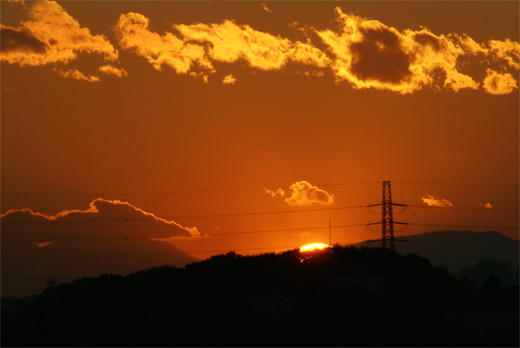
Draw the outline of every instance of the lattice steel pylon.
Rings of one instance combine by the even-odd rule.
[[[382,249],[388,248],[395,253],[394,237],[393,216],[392,202],[391,195],[391,185],[390,181],[383,181],[382,219]]]
[[[389,249],[395,253],[394,236],[393,205],[402,206],[407,206],[403,204],[392,203],[391,192],[391,181],[383,181],[383,186],[382,203],[378,204],[372,204],[367,206],[369,207],[382,205],[382,220],[380,223],[382,224],[382,249]],[[370,225],[379,223],[379,222],[368,224]],[[404,224],[400,222],[396,222],[399,224]]]

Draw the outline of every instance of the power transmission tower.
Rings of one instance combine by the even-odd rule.
[[[367,207],[377,206],[382,205],[382,221],[375,223],[370,223],[369,225],[382,223],[382,248],[385,249],[389,248],[393,252],[395,252],[394,237],[394,223],[401,224],[406,224],[399,222],[393,222],[393,206],[407,206],[404,204],[392,203],[391,192],[391,181],[383,181],[383,188],[382,203],[368,205]]]

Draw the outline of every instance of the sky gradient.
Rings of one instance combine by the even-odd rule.
[[[392,200],[410,207],[393,219],[411,224],[404,230],[396,225],[396,237],[438,230],[495,230],[513,239],[519,238],[519,3],[515,1],[393,2],[389,1],[313,2],[58,1],[1,1],[2,237],[30,239],[35,250],[49,248],[52,239],[90,237],[103,244],[105,238],[166,238],[176,247],[199,259],[233,250],[243,254],[290,249],[311,243],[329,243],[329,220],[333,243],[349,244],[382,237],[379,225],[364,226],[380,220],[380,209],[367,210],[366,205],[382,202],[382,181],[392,181]],[[126,227],[114,227],[114,221],[124,222]]]

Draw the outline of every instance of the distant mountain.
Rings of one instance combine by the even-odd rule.
[[[421,234],[399,237],[395,242],[395,247],[397,252],[403,254],[410,254],[415,253],[430,260],[430,263],[434,266],[442,265],[455,275],[458,275],[458,269],[471,266],[476,266],[478,262],[485,258],[493,260],[506,260],[510,261],[512,267],[518,269],[520,256],[519,249],[520,245],[519,241],[507,237],[495,231],[482,232],[468,231],[436,231]],[[381,241],[368,241],[356,244],[358,246],[380,247]]]
[[[51,216],[35,212],[29,209],[11,210],[0,216],[1,228],[1,276],[2,297],[9,296],[21,297],[41,292],[47,286],[70,282],[76,278],[96,276],[106,273],[124,275],[157,266],[168,265],[179,267],[198,260],[165,241],[152,240],[152,238],[183,238],[201,236],[195,227],[184,227],[176,222],[163,219],[137,208],[126,202],[106,200],[99,198],[92,201],[87,210],[66,210]]]
[[[9,296],[19,297],[38,293],[48,286],[71,282],[76,278],[98,276],[104,273],[125,275],[158,266],[168,265],[181,267],[198,260],[167,242],[144,239],[136,239],[118,240],[90,241],[57,241],[40,249],[32,243],[2,243],[1,266],[1,276],[2,297]]]

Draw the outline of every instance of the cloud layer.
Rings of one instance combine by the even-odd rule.
[[[280,196],[281,197],[286,197],[283,201],[289,205],[287,206],[308,206],[317,204],[322,205],[330,205],[334,204],[334,195],[330,194],[316,186],[311,185],[308,181],[300,181],[292,184],[287,191],[280,188],[272,190],[264,188],[265,192],[272,197]]]
[[[518,88],[517,73],[519,68],[520,44],[509,39],[478,43],[466,34],[435,34],[426,28],[399,31],[380,22],[343,12],[338,6],[335,10],[335,29],[317,29],[302,23],[293,22],[289,24],[304,41],[293,40],[257,30],[246,24],[238,24],[230,18],[218,23],[173,24],[170,31],[160,34],[151,30],[150,21],[144,14],[132,12],[121,14],[113,29],[121,49],[130,51],[144,58],[158,70],[168,67],[178,73],[196,77],[207,83],[210,75],[216,72],[215,63],[245,62],[250,68],[262,71],[283,70],[290,64],[297,63],[299,72],[307,76],[324,76],[323,72],[330,69],[337,83],[347,83],[357,89],[372,88],[406,94],[428,87],[439,90],[445,89],[457,92],[463,89],[480,89],[492,95],[510,94]],[[101,54],[106,60],[115,61],[119,53],[104,35],[93,35],[53,1],[39,1],[29,9],[36,20],[22,21],[19,28],[1,26],[2,40],[1,61],[22,66],[35,66],[55,63],[67,64],[82,54]],[[59,76],[92,82],[99,82],[99,76],[86,74],[74,69],[58,70]],[[111,65],[103,65],[97,72],[123,77],[129,72]],[[472,77],[461,69],[469,63],[487,72],[485,77]],[[325,50],[318,49],[313,39],[326,46]],[[270,12],[266,5],[262,3],[262,10]],[[225,78],[223,82],[232,84],[230,78]]]

